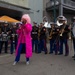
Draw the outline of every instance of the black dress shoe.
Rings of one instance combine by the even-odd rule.
[[[42,52],[37,52],[37,54],[40,54]]]
[[[11,54],[13,54],[12,52]]]
[[[74,56],[71,57],[74,58],[75,58],[75,54]]]
[[[75,57],[74,60],[75,62]]]
[[[4,52],[7,54],[9,52]]]
[[[35,53],[37,53],[36,50]]]
[[[44,53],[47,54],[47,52]]]
[[[60,53],[57,55],[62,55],[64,53]]]
[[[49,52],[49,54],[53,54],[53,52]]]
[[[68,54],[65,54],[65,56],[68,56]]]
[[[56,56],[58,53],[55,53]]]
[[[69,54],[70,53],[65,53],[65,56],[68,56]]]

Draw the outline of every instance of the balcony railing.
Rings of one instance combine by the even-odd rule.
[[[46,7],[52,7],[54,4],[54,2],[53,1],[49,1],[46,5]],[[58,5],[60,0],[58,0],[55,2],[55,5]]]
[[[73,1],[71,1],[63,0],[63,3],[73,7],[75,7],[75,2]]]
[[[75,2],[70,0],[63,0],[62,3],[59,1],[61,0],[56,0],[55,5],[59,5],[60,3],[63,4],[64,4],[68,6],[72,6],[71,7],[75,8]],[[46,5],[47,9],[49,7],[52,7],[54,5],[54,1],[49,1]]]

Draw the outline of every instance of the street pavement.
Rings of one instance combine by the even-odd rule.
[[[20,62],[18,63],[14,66],[12,65],[14,61],[15,57],[15,54],[11,55],[12,54],[1,54],[0,57],[0,75],[75,75],[75,62],[72,58],[73,52],[73,47],[71,41],[69,41],[69,48],[70,52],[69,56],[64,56],[64,54],[62,55],[46,54],[45,56],[44,52],[43,52],[39,54],[33,53],[32,59],[31,57],[30,60],[30,64],[28,65],[26,65],[25,59],[25,55],[23,54],[21,55]],[[47,44],[48,50],[49,52],[49,44]]]

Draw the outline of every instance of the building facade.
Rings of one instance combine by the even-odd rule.
[[[0,0],[0,16],[7,15],[16,19],[19,19],[20,20],[22,15],[25,13],[31,14],[30,15],[33,23],[33,21],[34,21],[38,23],[42,22],[43,16],[43,0]]]
[[[24,7],[28,7],[28,0],[0,0],[1,1],[2,1],[12,4]]]
[[[29,15],[31,16],[33,21],[37,22],[38,24],[43,21],[43,0],[29,0],[29,6],[31,10],[32,13]]]
[[[49,17],[50,22],[51,21],[55,21],[53,20],[57,18],[56,17],[60,15],[64,15],[68,20],[68,23],[71,23],[71,19],[74,15],[75,17],[75,0],[47,0],[49,1],[45,2],[46,7],[45,10],[46,8],[46,13]],[[45,1],[46,0],[44,0],[44,1]]]
[[[23,13],[29,13],[30,8],[28,8],[28,4],[26,2],[28,2],[28,0],[23,0],[23,4],[20,2],[21,0],[0,0],[0,16],[7,15],[7,16],[13,17],[13,18],[18,19],[20,20],[21,17]],[[27,1],[25,2],[25,1]],[[24,4],[25,3],[25,4]]]

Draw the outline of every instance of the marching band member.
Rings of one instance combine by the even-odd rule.
[[[73,37],[72,35],[73,40],[73,44],[74,50],[74,56],[71,57],[74,58],[75,61],[75,17],[73,17],[73,22],[72,33]]]
[[[40,23],[40,28],[41,26],[40,31],[39,42],[40,40],[39,46],[38,53],[42,53],[40,52],[42,51],[46,52],[44,53],[47,54],[47,50],[46,41],[46,28],[45,28],[43,23]]]
[[[55,55],[59,54],[58,53],[59,47],[59,39],[58,41],[56,36],[58,35],[58,29],[54,26],[57,25],[53,22],[52,22],[50,23],[51,27],[49,34],[50,46],[50,50],[49,54],[53,54],[53,51],[55,51]]]
[[[35,51],[35,53],[38,53],[38,27],[37,27],[37,23],[34,22],[34,26],[32,27],[32,32],[31,35],[32,35],[32,50],[33,50],[33,53]],[[36,45],[34,46],[34,45]],[[34,50],[34,49],[36,49]],[[35,48],[34,48],[35,47]]]
[[[0,50],[1,48],[1,24],[0,26]]]
[[[63,16],[59,16],[58,19],[59,22],[63,24],[60,26],[60,32],[59,30],[60,36],[60,46],[59,55],[62,55],[63,53],[63,42],[65,45],[65,56],[68,56],[69,52],[68,42],[68,38],[69,38],[68,34],[70,30],[69,26],[66,24],[67,21],[65,17]]]
[[[10,28],[8,27],[8,23],[6,21],[3,26],[1,28],[1,33],[2,31],[1,36],[1,43],[0,52],[1,54],[2,50],[3,44],[5,44],[5,53],[7,53],[8,43],[8,37],[10,33]]]
[[[10,49],[10,53],[13,54],[14,50],[14,46],[15,44],[15,48],[16,50],[17,42],[17,38],[18,36],[16,32],[17,28],[16,24],[13,24],[13,27],[9,30],[11,30],[10,35],[11,46]]]
[[[53,33],[55,29],[54,23],[52,22],[50,23],[51,27],[49,33],[50,46],[50,50],[49,54],[52,54],[54,50],[52,49],[54,49],[53,46],[54,40]]]
[[[28,14],[24,14],[21,19],[22,24],[19,25],[19,29],[17,30],[18,36],[18,41],[16,49],[16,55],[15,62],[12,64],[15,65],[18,61],[19,63],[20,58],[20,54],[22,50],[23,46],[24,47],[26,55],[26,62],[27,66],[29,63],[29,59],[32,55],[32,44],[31,33],[32,29],[31,20]]]

